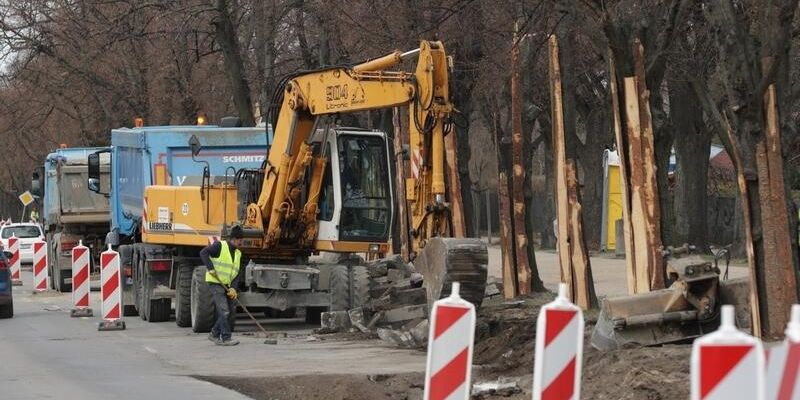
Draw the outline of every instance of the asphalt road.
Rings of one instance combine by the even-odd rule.
[[[15,317],[0,321],[0,399],[13,399],[211,399],[218,400],[247,398],[237,393],[191,376],[284,376],[318,374],[367,374],[424,371],[425,353],[393,349],[374,341],[342,341],[313,335],[308,325],[296,320],[270,321],[266,328],[281,335],[278,345],[264,345],[262,339],[244,331],[253,331],[253,325],[239,316],[236,335],[242,342],[238,347],[216,347],[202,334],[193,334],[190,329],[176,327],[174,322],[148,323],[136,317],[126,317],[127,331],[97,332],[97,324],[100,320],[99,292],[91,292],[95,318],[70,318],[70,294],[51,293],[31,295],[31,272],[22,270],[24,286],[15,287]]]

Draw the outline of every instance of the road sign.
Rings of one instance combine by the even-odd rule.
[[[29,191],[25,191],[25,192],[18,196],[19,199],[24,206],[28,206],[29,205],[34,201],[34,197]]]

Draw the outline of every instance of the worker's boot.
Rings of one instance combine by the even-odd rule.
[[[225,346],[234,346],[239,344],[239,340],[229,339],[225,340],[220,338],[216,341],[215,342],[216,345]]]
[[[220,337],[219,335],[215,335],[213,332],[209,332],[208,339],[211,341],[216,343],[219,339],[220,341]]]

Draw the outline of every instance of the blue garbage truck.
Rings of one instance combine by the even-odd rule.
[[[148,126],[114,129],[111,133],[110,149],[97,151],[89,156],[88,186],[91,191],[107,196],[109,200],[111,221],[105,241],[120,253],[123,285],[123,315],[130,316],[138,314],[142,319],[151,322],[167,321],[171,317],[173,298],[177,325],[183,327],[191,326],[189,286],[184,283],[194,267],[200,265],[199,250],[214,238],[213,232],[195,232],[203,238],[192,245],[168,245],[142,242],[143,209],[145,188],[152,185],[197,186],[227,182],[232,184],[238,171],[263,167],[272,135],[271,127],[237,127],[238,121],[223,118],[221,125],[173,126]],[[203,144],[203,154],[194,158],[188,141],[194,137]],[[102,165],[106,162],[110,165],[110,177],[102,174]]]

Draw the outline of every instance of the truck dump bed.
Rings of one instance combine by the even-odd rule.
[[[44,166],[45,174],[44,213],[45,225],[62,224],[93,223],[101,223],[110,221],[110,213],[109,200],[105,196],[91,192],[87,187],[87,155],[107,148],[63,148],[49,154],[46,159]],[[100,167],[103,174],[109,174],[107,162]]]
[[[227,170],[228,179],[232,182],[236,170],[243,168],[259,168],[266,158],[268,138],[272,133],[263,127],[241,128],[227,128],[215,126],[157,126],[151,127],[116,129],[112,131],[112,183],[110,193],[112,212],[112,229],[124,236],[132,236],[141,222],[145,187],[151,185],[200,186],[204,164],[193,161],[188,141],[194,134],[201,141],[203,150],[196,160],[209,162],[212,183],[224,181]]]

